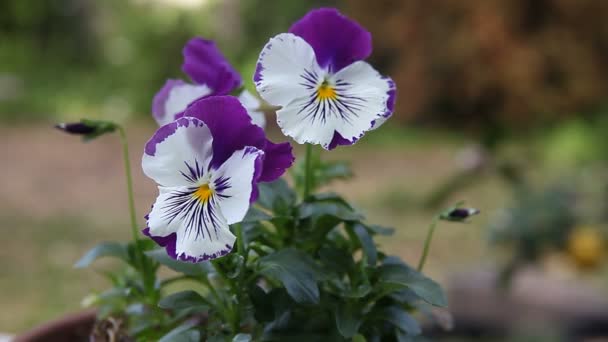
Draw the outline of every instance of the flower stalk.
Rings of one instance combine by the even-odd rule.
[[[129,147],[125,129],[121,125],[116,125],[121,140],[127,188],[131,230],[133,242],[135,247],[135,260],[142,277],[145,291],[150,295],[151,302],[154,306],[159,298],[159,293],[155,289],[155,272],[152,267],[144,253],[145,252],[141,244],[141,240],[138,233],[139,229],[137,223],[137,215],[135,206],[133,186],[131,165],[129,155]]]
[[[305,201],[310,195],[312,190],[313,184],[313,177],[314,175],[312,157],[312,144],[306,144],[305,165],[305,172],[303,197]]]
[[[134,241],[139,252],[139,245],[137,242],[139,239],[137,221],[137,216],[135,207],[132,174],[129,155],[129,150],[128,143],[125,130],[122,126],[118,126],[118,130],[120,137],[122,146],[124,163],[126,180],[128,196],[128,201],[130,217],[130,221],[133,241]]]
[[[422,272],[430,249],[431,242],[433,238],[434,232],[436,228],[437,224],[439,220],[439,216],[435,216],[432,221],[429,227],[426,238],[424,244],[423,251],[417,267],[418,272]]]

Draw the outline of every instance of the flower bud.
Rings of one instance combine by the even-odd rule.
[[[96,138],[102,135],[116,131],[119,127],[117,124],[109,121],[83,119],[79,122],[65,123],[60,123],[55,125],[55,128],[70,134],[77,135],[81,135],[85,141],[88,141]]]
[[[440,215],[440,218],[443,220],[457,222],[462,222],[471,216],[479,214],[480,210],[473,208],[457,208],[457,207],[448,210]]]
[[[93,126],[88,125],[82,122],[77,122],[75,123],[60,123],[55,125],[55,129],[56,128],[70,134],[81,135],[85,135],[92,134],[97,129]]]

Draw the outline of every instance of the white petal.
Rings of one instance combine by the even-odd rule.
[[[165,187],[188,186],[200,179],[207,176],[210,162],[213,153],[212,146],[213,139],[207,126],[201,121],[192,117],[183,117],[158,129],[155,134],[146,145],[145,152],[142,159],[142,166],[144,173],[158,184]]]
[[[310,98],[316,95],[312,91],[309,96],[297,99],[277,111],[277,123],[282,130],[284,134],[291,137],[300,144],[310,143],[313,144],[320,144],[326,147],[330,144],[336,129],[336,124],[342,124],[329,116],[326,121],[321,119],[314,112],[314,110],[306,110],[310,104]],[[325,104],[319,104],[322,106]]]
[[[238,98],[241,103],[246,109],[254,124],[262,128],[265,128],[266,122],[264,112],[257,110],[261,104],[260,100],[248,91],[244,89],[241,93]]]
[[[165,114],[161,122],[159,121],[159,125],[164,125],[174,120],[175,115],[185,110],[190,103],[199,98],[211,94],[211,89],[204,84],[196,85],[184,83],[173,87],[170,91],[164,106],[165,110]]]
[[[227,223],[215,201],[211,200],[202,206],[201,215],[195,217],[194,223],[188,224],[188,220],[183,220],[184,224],[176,231],[176,255],[181,258],[186,258],[196,262],[206,260],[217,258],[226,254],[231,251],[236,238],[230,231]]]
[[[152,236],[167,236],[176,232],[176,253],[178,257],[192,261],[198,261],[216,258],[229,252],[232,248],[235,237],[230,231],[226,220],[221,211],[216,197],[212,197],[207,201],[201,201],[193,195],[197,187],[159,188],[160,194],[155,203],[152,210],[148,216],[148,223],[149,231]]]
[[[353,142],[359,139],[364,133],[372,128],[372,124],[379,125],[386,120],[389,92],[392,88],[392,82],[382,76],[367,63],[359,61],[346,67],[333,75],[326,75],[318,79],[311,78],[310,89],[307,97],[296,99],[277,111],[277,122],[285,134],[291,136],[299,143],[306,143],[319,144],[326,148],[330,145],[336,131],[345,139]],[[335,90],[336,98],[322,100],[318,98],[316,91],[324,80]]]
[[[388,120],[389,116],[383,117],[385,116],[381,117],[380,117],[374,121],[373,128],[372,126],[371,130],[374,130],[380,127],[381,126]]]
[[[283,106],[298,98],[307,97],[309,92],[303,84],[302,76],[306,71],[320,73],[322,72],[316,61],[315,55],[311,46],[301,38],[289,33],[284,33],[276,36],[267,43],[261,53],[258,62],[258,72],[256,72],[256,88],[261,97],[271,104]]]
[[[260,170],[256,170],[256,166],[260,167],[261,159],[264,152],[253,147],[246,147],[245,149],[234,152],[232,156],[221,165],[213,174],[212,184],[214,184],[216,194],[221,210],[229,224],[240,222],[244,217],[248,210],[250,205],[251,194],[253,190],[252,185],[254,175],[259,174]]]
[[[349,84],[339,93],[345,98],[344,103],[352,102],[357,105],[353,109],[358,118],[352,120],[354,124],[348,125],[339,125],[336,130],[345,138],[349,140],[360,137],[364,132],[370,129],[373,121],[373,127],[376,128],[383,124],[387,119],[387,105],[389,98],[389,92],[393,89],[394,85],[391,81],[378,73],[372,66],[362,61],[358,61],[344,68],[333,76],[337,83],[341,80]],[[349,97],[357,99],[350,101],[348,99]]]
[[[190,198],[183,198],[184,201],[180,203],[175,203],[176,196],[192,192],[188,187],[171,188],[159,187],[159,194],[153,206],[151,211],[148,215],[148,227],[150,230],[150,234],[154,236],[166,236],[178,231],[182,225],[185,217],[181,212],[174,212],[175,209],[178,209],[183,206]]]

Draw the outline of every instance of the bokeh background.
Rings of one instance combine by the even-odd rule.
[[[0,2],[0,226],[3,242],[0,251],[0,331],[18,332],[66,312],[79,310],[81,300],[91,291],[101,291],[109,285],[99,273],[114,265],[102,263],[96,270],[76,270],[71,265],[89,248],[101,240],[129,239],[125,186],[118,142],[111,136],[86,144],[52,129],[52,123],[87,118],[114,120],[126,126],[131,144],[131,156],[135,169],[136,200],[141,217],[154,199],[156,190],[138,168],[142,147],[156,127],[150,116],[151,99],[167,78],[186,78],[180,70],[182,45],[194,35],[214,39],[242,75],[248,88],[253,90],[251,78],[260,49],[272,35],[286,31],[291,23],[313,8],[334,5],[372,31],[375,48],[369,62],[397,82],[398,94],[395,115],[384,127],[369,134],[356,145],[324,154],[324,158],[349,160],[354,172],[354,179],[330,186],[363,208],[372,221],[397,228],[397,238],[382,241],[386,249],[416,264],[429,221],[438,210],[461,199],[483,211],[468,224],[440,226],[431,253],[427,273],[445,283],[455,274],[483,268],[499,268],[508,251],[488,243],[492,225],[526,193],[560,183],[574,185],[585,199],[605,187],[602,176],[608,152],[608,2],[592,0],[379,0],[309,1],[223,0],[5,0]],[[608,276],[603,265],[581,271],[570,261],[560,259],[558,277],[604,290],[608,288]],[[600,195],[574,222],[604,229]],[[282,139],[268,112],[269,135]],[[555,269],[540,265],[543,274]]]

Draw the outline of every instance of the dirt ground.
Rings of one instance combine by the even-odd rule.
[[[89,292],[103,290],[109,284],[94,270],[76,270],[71,266],[86,250],[102,240],[124,240],[129,238],[127,202],[120,147],[116,136],[107,136],[91,143],[81,143],[78,138],[60,133],[48,125],[15,128],[0,127],[0,167],[2,178],[0,189],[0,228],[4,244],[0,251],[0,331],[17,332],[66,312],[79,310],[82,298]],[[350,160],[355,176],[354,180],[333,184],[329,189],[341,193],[363,209],[372,222],[397,228],[396,238],[383,240],[382,245],[392,253],[400,255],[409,262],[416,263],[421,251],[422,241],[433,212],[413,209],[412,202],[432,189],[433,185],[451,175],[456,167],[455,154],[463,145],[442,141],[419,144],[398,141],[378,143],[371,137],[368,144],[364,138],[358,145],[331,152],[328,158]],[[453,201],[464,199],[470,204],[480,208],[483,214],[468,225],[445,224],[438,230],[428,263],[430,275],[441,280],[450,274],[490,260],[484,245],[483,229],[493,212],[506,200],[505,189],[496,179],[488,178],[455,195]],[[155,128],[149,124],[128,126],[135,185],[135,198],[140,222],[156,195],[155,185],[143,175],[139,166],[143,145]]]

